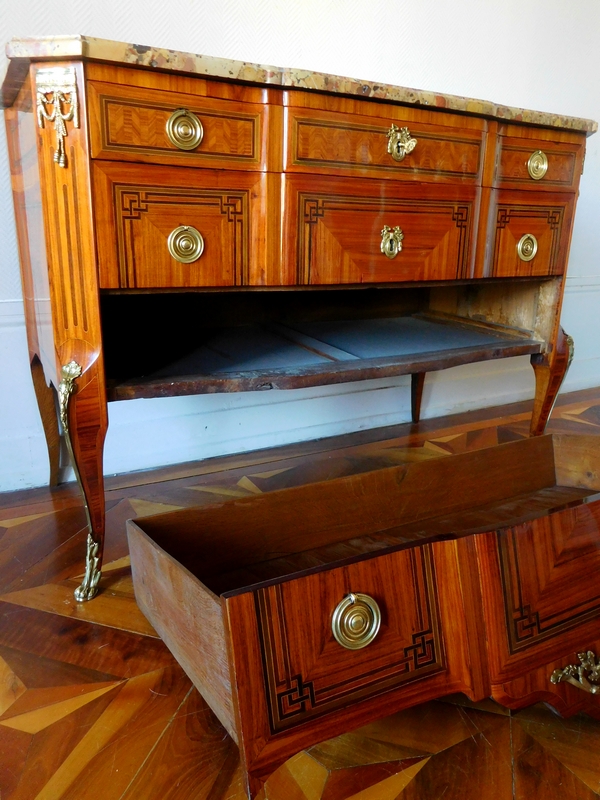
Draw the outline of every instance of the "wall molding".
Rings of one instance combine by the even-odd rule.
[[[594,292],[600,291],[600,275],[588,276],[573,276],[567,275],[565,287],[565,294],[569,293]]]
[[[20,299],[14,299],[10,300],[0,300],[0,328],[7,327],[13,328],[16,327],[25,327],[25,319],[23,301]]]

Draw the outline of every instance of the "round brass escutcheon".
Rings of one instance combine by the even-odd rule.
[[[171,114],[166,124],[166,133],[169,140],[176,148],[187,151],[195,149],[201,142],[204,133],[202,124],[196,115],[191,113],[186,109],[178,109]]]
[[[346,649],[355,650],[363,648],[373,641],[379,632],[381,620],[381,613],[378,605],[374,599],[368,595],[359,593],[351,593],[335,607],[332,618],[332,632],[337,642]]]
[[[172,231],[168,237],[167,244],[170,255],[176,260],[181,263],[191,263],[199,259],[203,252],[204,248],[204,240],[200,232],[191,226],[179,226]]]
[[[519,241],[517,245],[517,252],[520,259],[525,262],[531,261],[536,255],[538,248],[538,243],[536,237],[532,234],[525,234]]]
[[[537,151],[533,152],[529,158],[527,164],[528,173],[533,180],[541,180],[546,174],[548,167],[548,159],[545,153],[538,149]]]

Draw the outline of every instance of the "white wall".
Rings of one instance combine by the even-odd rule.
[[[15,36],[78,33],[263,63],[304,68],[487,99],[502,103],[600,120],[600,3],[596,0],[364,0],[144,0],[88,2],[84,0],[4,0],[0,17],[0,42]],[[289,392],[251,393],[111,403],[105,465],[108,474],[405,421],[410,407],[407,377]],[[0,491],[44,484],[48,475],[45,445],[29,376],[4,132],[2,128],[0,154]],[[600,134],[590,138],[574,232],[563,318],[564,328],[576,338],[576,356],[564,388],[571,390],[600,385],[600,161]],[[423,403],[424,417],[532,397],[534,376],[525,357],[462,367],[428,376]]]

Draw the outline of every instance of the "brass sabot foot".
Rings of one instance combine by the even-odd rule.
[[[87,542],[86,565],[85,574],[82,583],[74,592],[75,599],[79,602],[91,600],[98,592],[98,586],[101,576],[101,571],[99,567],[100,560],[98,556],[99,545],[88,533]]]

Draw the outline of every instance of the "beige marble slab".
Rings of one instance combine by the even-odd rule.
[[[482,115],[508,121],[514,121],[591,133],[597,130],[598,124],[591,120],[495,104],[488,101],[385,84],[293,68],[288,69],[158,48],[82,36],[55,36],[42,38],[14,39],[5,47],[8,58],[18,60],[73,58],[83,58],[183,72],[210,77],[240,80],[263,84],[331,92],[419,105]]]

